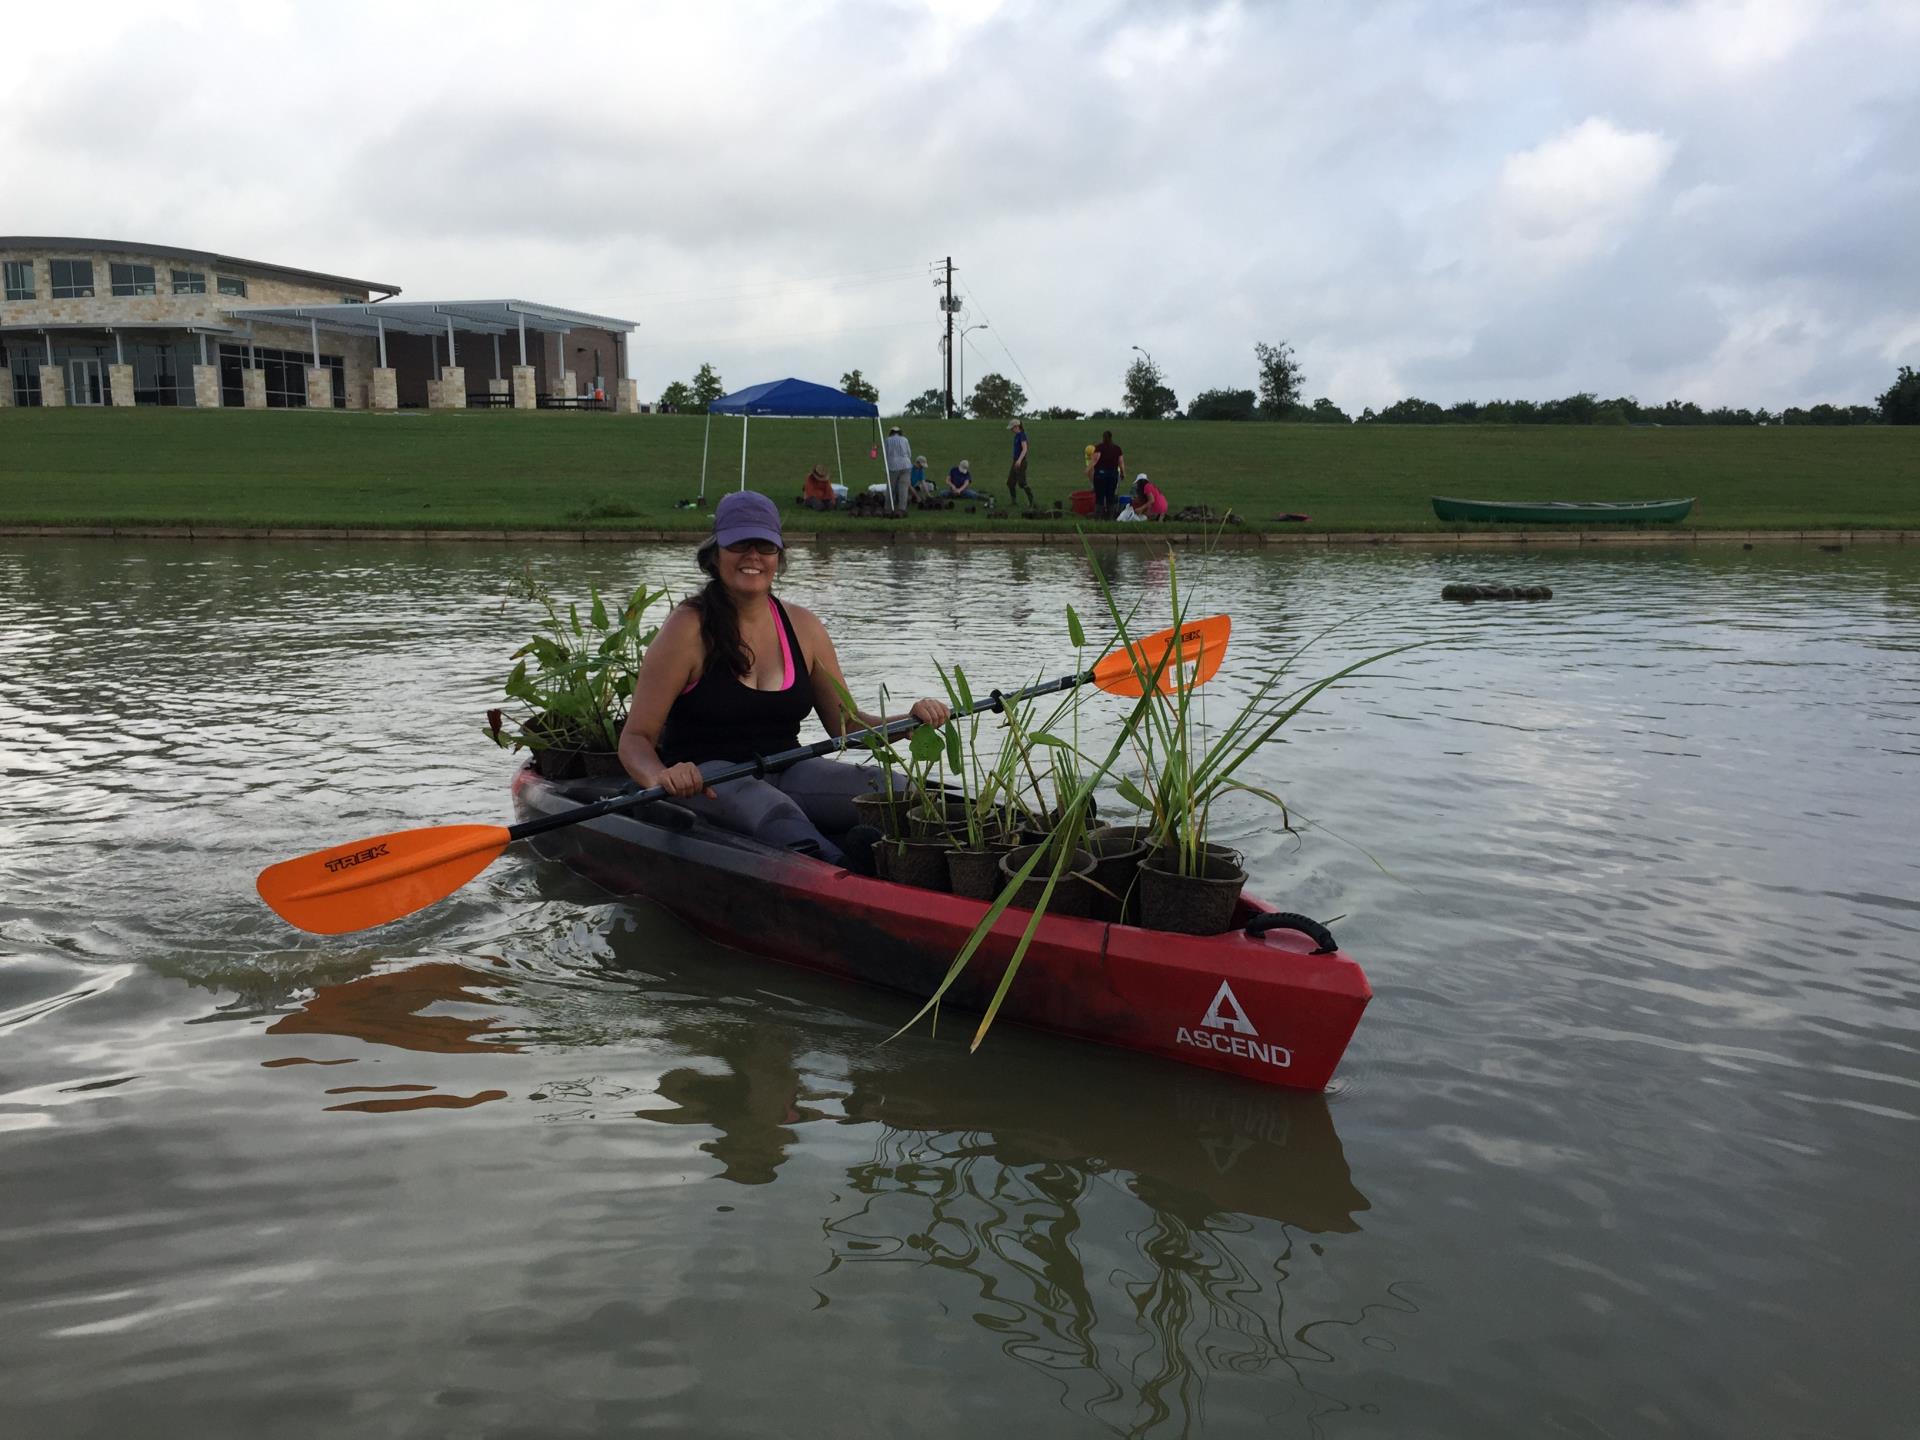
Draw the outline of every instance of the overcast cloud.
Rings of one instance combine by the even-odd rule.
[[[0,28],[0,233],[101,236],[179,245],[399,283],[409,299],[528,297],[638,320],[633,364],[647,396],[711,359],[732,387],[791,373],[829,381],[860,366],[893,405],[939,382],[933,259],[952,254],[968,302],[965,374],[1009,373],[1037,404],[1116,405],[1131,345],[1149,349],[1179,395],[1254,383],[1253,342],[1290,340],[1305,365],[1308,390],[1353,411],[1413,394],[1435,401],[1596,392],[1743,405],[1867,402],[1920,355],[1920,11],[1917,0],[1703,0],[1699,3],[995,3],[991,0],[681,5],[179,3],[19,8]]]

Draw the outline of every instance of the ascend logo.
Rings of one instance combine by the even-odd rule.
[[[1197,1028],[1178,1027],[1176,1043],[1252,1059],[1280,1068],[1291,1066],[1291,1051],[1285,1046],[1260,1042],[1258,1032],[1227,982],[1223,980],[1214,998],[1204,1013]]]
[[[335,873],[343,869],[350,868],[387,855],[389,853],[387,844],[383,842],[369,848],[324,862],[324,868]]]

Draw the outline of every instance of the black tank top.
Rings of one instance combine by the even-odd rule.
[[[721,667],[711,669],[675,700],[666,718],[658,751],[664,763],[749,760],[798,747],[800,722],[814,709],[814,692],[805,658],[788,614],[777,598],[769,597],[792,663],[793,683],[779,691],[757,690]]]

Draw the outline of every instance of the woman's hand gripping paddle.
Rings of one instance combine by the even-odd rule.
[[[669,797],[663,786],[625,793],[512,827],[476,825],[439,826],[390,833],[338,845],[269,866],[256,879],[262,900],[289,924],[316,934],[345,934],[399,919],[439,901],[470,881],[516,840]],[[1206,683],[1220,668],[1230,631],[1230,618],[1223,614],[1173,627],[1103,656],[1090,671],[1027,687],[1006,697],[998,694],[955,712],[956,716],[1000,708],[1005,702],[1066,690],[1088,682],[1117,695],[1140,697],[1148,683],[1165,693]],[[806,759],[850,748],[867,732],[856,732],[753,761],[702,767],[709,785],[775,772]],[[920,723],[907,718],[890,723],[881,733],[892,739]]]

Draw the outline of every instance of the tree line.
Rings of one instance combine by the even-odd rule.
[[[1352,424],[1530,424],[1704,426],[1920,424],[1920,373],[1905,365],[1873,405],[1790,407],[1778,412],[1721,406],[1708,410],[1691,401],[1670,400],[1660,405],[1644,405],[1632,396],[1603,399],[1591,391],[1553,400],[1461,401],[1447,407],[1412,396],[1377,411],[1369,406],[1354,418],[1325,396],[1303,402],[1304,372],[1289,344],[1254,344],[1256,383],[1251,389],[1215,388],[1195,394],[1183,411],[1161,368],[1144,353],[1123,374],[1123,408],[1083,411],[1065,406],[1030,407],[1024,387],[997,373],[985,374],[957,408],[973,418],[1188,420]],[[727,391],[712,364],[703,364],[690,382],[672,382],[660,396],[661,410],[700,410]],[[930,388],[908,401],[898,414],[906,418],[940,418],[946,413],[942,391]],[[856,368],[841,376],[840,390],[878,404],[879,391]]]

